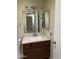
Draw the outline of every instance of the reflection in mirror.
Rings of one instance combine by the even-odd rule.
[[[48,30],[49,30],[50,25],[49,21],[50,23],[49,14],[48,12],[44,12],[40,15],[42,15],[42,28]]]
[[[51,29],[50,28],[50,23],[49,12],[45,12],[45,25],[47,30]]]
[[[33,28],[32,23],[33,21],[32,16],[26,16],[27,20],[27,25],[26,23],[27,27],[27,32],[30,32],[28,33],[33,32]]]
[[[45,25],[46,27],[45,18],[45,14],[43,12],[42,17],[42,28],[46,28]]]
[[[26,14],[26,22],[25,29],[25,33],[28,32],[26,33],[31,33],[35,30],[33,30],[34,18],[34,14]]]

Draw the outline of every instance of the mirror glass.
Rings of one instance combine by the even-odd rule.
[[[43,28],[44,29],[49,30],[49,25],[50,25],[49,21],[50,23],[49,14],[48,12],[36,12],[34,13],[26,13],[26,20],[25,31],[23,32],[28,33],[37,32],[41,32]]]
[[[44,12],[42,15],[42,28],[49,30],[49,28],[50,22],[49,24],[50,20],[49,17],[49,13],[48,12]]]

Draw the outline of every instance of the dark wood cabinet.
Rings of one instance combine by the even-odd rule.
[[[22,59],[49,59],[50,57],[50,40],[46,41],[37,42],[33,43],[23,44],[23,53],[25,57]]]

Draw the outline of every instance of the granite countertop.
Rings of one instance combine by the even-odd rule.
[[[29,43],[37,42],[50,40],[51,39],[47,36],[43,35],[40,35],[36,36],[29,36],[23,37],[22,44]]]

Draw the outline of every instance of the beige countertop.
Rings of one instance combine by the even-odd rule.
[[[48,36],[44,35],[40,35],[36,36],[27,36],[23,37],[22,44],[29,43],[37,42],[50,40],[50,38]]]

